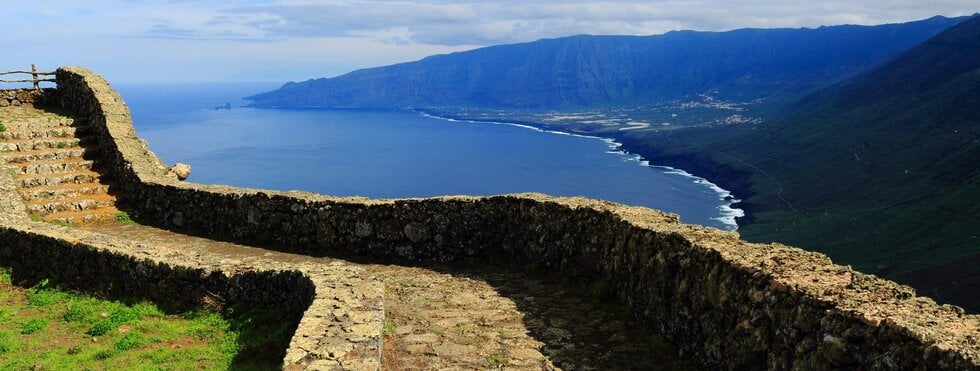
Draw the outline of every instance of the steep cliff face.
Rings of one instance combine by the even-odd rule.
[[[711,131],[692,130],[642,138],[654,161],[687,158],[705,159],[753,175],[751,191],[755,194],[746,200],[756,219],[740,229],[743,236],[754,241],[779,241],[827,253],[836,260],[913,285],[928,294],[976,310],[980,309],[980,269],[980,234],[980,161],[980,29],[980,18],[975,17],[940,34],[887,63],[861,75],[811,95],[790,107],[788,115],[766,124]]]
[[[273,107],[341,106],[386,108],[447,106],[508,107],[537,107],[542,108],[659,102],[706,93],[734,99],[745,100],[804,91],[836,82],[861,72],[913,46],[959,22],[963,19],[937,17],[921,21],[875,26],[837,26],[812,29],[745,29],[719,33],[684,31],[655,36],[577,36],[490,47],[446,55],[437,55],[414,62],[355,71],[342,76],[287,84],[277,90],[249,97],[256,106]]]

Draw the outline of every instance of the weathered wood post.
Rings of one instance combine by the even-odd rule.
[[[39,85],[39,79],[36,64],[32,64],[31,67],[32,67],[32,71],[33,85],[35,91],[39,91],[40,90]]]

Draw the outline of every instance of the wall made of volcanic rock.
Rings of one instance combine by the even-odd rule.
[[[54,89],[47,88],[39,90],[29,89],[0,89],[0,107],[15,106],[38,103],[43,101],[45,94],[50,92]]]
[[[709,367],[740,368],[852,368],[967,369],[980,367],[980,317],[915,296],[913,289],[833,264],[825,255],[779,245],[750,244],[740,240],[736,234],[680,223],[675,216],[652,210],[578,198],[557,198],[534,194],[487,197],[455,197],[401,200],[372,200],[356,198],[335,198],[300,192],[279,192],[181,183],[165,177],[163,165],[137,139],[127,116],[119,112],[124,105],[101,78],[82,68],[59,69],[59,88],[67,107],[105,118],[97,120],[114,152],[107,154],[134,215],[142,221],[168,228],[196,231],[218,238],[306,254],[355,254],[406,261],[505,261],[540,266],[576,280],[609,286],[620,300],[653,329],[678,344],[689,357]]]
[[[147,247],[107,236],[41,223],[9,223],[0,223],[0,266],[12,268],[15,281],[34,282],[47,279],[74,289],[117,297],[149,299],[166,307],[183,309],[218,303],[280,308],[297,320],[312,301],[314,295],[312,282],[298,271],[253,270],[238,272],[224,272],[213,267],[185,260],[167,261],[165,251],[142,251]]]

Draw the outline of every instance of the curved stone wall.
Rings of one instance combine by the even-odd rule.
[[[537,194],[392,200],[337,198],[301,192],[282,192],[182,183],[166,175],[166,168],[136,135],[123,100],[102,78],[80,67],[58,69],[58,96],[64,107],[89,116],[100,128],[100,140],[109,147],[106,160],[123,191],[124,205],[144,223],[197,232],[216,238],[262,244],[280,250],[317,255],[357,253],[368,257],[412,261],[531,261],[583,282],[609,282],[622,301],[652,328],[681,346],[686,355],[711,368],[827,368],[974,369],[980,367],[980,316],[964,314],[961,308],[936,305],[932,300],[916,296],[911,288],[833,264],[826,256],[776,244],[751,244],[740,240],[736,234],[680,223],[675,216],[643,208],[578,198],[558,198]]]

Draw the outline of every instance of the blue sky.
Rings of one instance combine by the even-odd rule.
[[[840,24],[876,24],[914,20],[936,15],[955,16],[972,14],[980,10],[975,0],[843,0],[821,1],[756,0],[698,1],[614,1],[468,0],[460,1],[426,0],[404,1],[372,0],[346,1],[278,0],[202,1],[196,0],[41,0],[4,2],[0,70],[19,69],[36,62],[43,70],[70,64],[88,67],[116,82],[209,81],[297,81],[317,77],[338,75],[355,69],[414,60],[432,54],[471,49],[482,46],[580,34],[613,34],[646,35],[681,29],[716,31],[747,27],[811,27]]]

